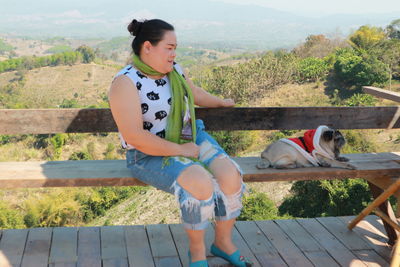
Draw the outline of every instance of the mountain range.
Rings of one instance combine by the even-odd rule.
[[[366,24],[385,27],[394,19],[400,18],[399,12],[361,15],[341,14],[312,18],[278,10],[254,5],[241,5],[209,0],[182,0],[123,1],[111,2],[107,0],[87,1],[74,0],[56,2],[48,0],[41,0],[37,2],[29,2],[22,0],[9,5],[2,5],[0,12],[0,36],[26,36],[38,38],[57,36],[80,38],[110,38],[118,36],[129,36],[126,27],[133,18],[142,19],[161,18],[171,23],[175,26],[178,36],[178,42],[193,44],[199,43],[208,44],[217,44],[222,48],[226,43],[231,47],[258,49],[290,48],[302,41],[310,34],[325,34],[329,36],[344,36],[355,30],[360,26]]]

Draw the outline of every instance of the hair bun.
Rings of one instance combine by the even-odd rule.
[[[132,36],[137,36],[140,31],[141,28],[143,24],[143,22],[140,22],[135,19],[134,18],[130,24],[129,24],[127,28],[129,32],[130,32]]]

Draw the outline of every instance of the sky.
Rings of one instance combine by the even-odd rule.
[[[301,15],[308,15],[313,17],[322,15],[343,14],[356,14],[379,13],[384,13],[399,12],[400,16],[400,0],[379,0],[381,1],[373,0],[322,0],[245,0],[247,1],[239,0],[212,0],[215,1],[220,1],[228,3],[241,4],[252,4],[281,10]]]

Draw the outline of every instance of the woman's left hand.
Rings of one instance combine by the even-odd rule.
[[[234,100],[232,99],[223,99],[222,102],[222,107],[233,107],[235,104]]]

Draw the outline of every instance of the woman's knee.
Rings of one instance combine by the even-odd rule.
[[[192,165],[184,170],[180,175],[177,180],[178,184],[184,189],[190,193],[193,197],[199,200],[205,200],[209,199],[212,195],[214,190],[213,186],[212,177],[208,171],[202,167],[198,165]]]
[[[230,159],[226,157],[218,157],[211,163],[210,167],[220,187],[224,194],[229,195],[234,194],[241,190],[242,184],[242,177],[239,171],[236,166],[232,163]]]

